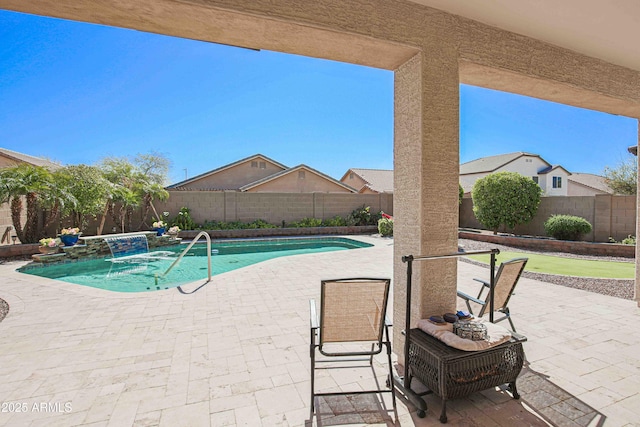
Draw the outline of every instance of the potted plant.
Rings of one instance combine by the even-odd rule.
[[[177,226],[173,226],[169,228],[167,232],[169,235],[174,237],[177,236],[180,231],[181,231],[179,227]]]
[[[39,245],[40,243],[39,249],[40,253],[45,254],[53,254],[58,252],[59,248],[60,241],[55,238],[44,238],[39,240]]]
[[[155,221],[152,225],[154,229],[157,233],[157,236],[162,236],[164,233],[166,229],[167,223],[161,220]]]
[[[76,244],[81,234],[79,228],[75,227],[75,228],[70,227],[68,228],[63,228],[61,231],[59,236],[64,246],[72,246]]]

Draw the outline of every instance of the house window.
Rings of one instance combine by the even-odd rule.
[[[303,170],[299,171],[298,172],[298,179],[305,179],[305,171],[301,171]]]
[[[260,169],[266,169],[266,162],[260,162]]]
[[[258,162],[256,161],[252,161],[251,163],[251,167],[253,168],[257,168],[258,166]]]
[[[351,171],[349,178],[349,179],[353,179],[355,178],[355,174],[352,172]]]
[[[525,162],[530,163],[532,163],[532,159],[525,159]]]
[[[553,176],[553,188],[562,188],[562,177]]]
[[[539,177],[537,176],[533,176],[532,179],[537,185],[539,182]]]

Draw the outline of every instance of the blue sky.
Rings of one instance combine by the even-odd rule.
[[[172,159],[171,183],[193,176],[260,152],[288,166],[304,163],[338,179],[351,167],[389,169],[393,167],[393,72],[267,51],[255,51],[108,27],[0,11],[0,147],[56,160],[66,164],[93,164],[107,156],[133,156],[138,153],[158,152]],[[461,85],[460,161],[464,162],[485,156],[518,151],[537,153],[551,163],[560,164],[572,172],[601,173],[605,166],[614,166],[627,156],[626,148],[637,143],[637,121],[625,118],[470,86]]]

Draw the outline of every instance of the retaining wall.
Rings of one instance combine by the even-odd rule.
[[[611,256],[631,258],[635,258],[635,245],[629,245],[605,243],[596,243],[580,241],[563,241],[552,239],[522,237],[499,235],[494,235],[482,233],[459,231],[459,238],[468,239],[533,250],[542,251],[602,256]]]
[[[212,239],[227,238],[249,238],[291,236],[326,235],[343,235],[366,234],[372,234],[378,232],[377,226],[350,226],[346,227],[314,227],[292,228],[276,228],[254,229],[215,230],[208,230],[207,232]],[[193,239],[201,230],[180,231],[180,237],[187,239]]]

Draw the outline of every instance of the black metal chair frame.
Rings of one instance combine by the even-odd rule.
[[[475,254],[490,254],[489,320],[493,323],[496,256],[500,250],[492,249],[484,251],[473,251],[439,255],[407,255],[402,257],[402,262],[407,264],[406,301],[405,319],[404,368],[404,376],[394,375],[394,385],[403,396],[416,406],[418,418],[426,417],[427,405],[423,396],[432,393],[438,394],[442,400],[442,408],[440,416],[440,423],[447,423],[446,405],[447,399],[465,396],[471,393],[507,383],[514,399],[519,399],[516,384],[516,379],[522,368],[524,359],[522,344],[527,338],[514,332],[510,341],[487,350],[472,352],[464,352],[448,346],[425,334],[422,330],[410,328],[411,316],[412,272],[414,261],[425,261],[459,257]],[[429,389],[425,392],[419,393],[412,389],[412,380],[415,376]],[[470,376],[468,371],[476,371],[483,380],[477,381],[475,375]]]
[[[311,414],[315,413],[315,396],[326,396],[372,394],[391,393],[394,413],[397,419],[397,411],[395,391],[393,384],[394,375],[391,356],[392,350],[389,329],[392,325],[386,317],[386,312],[390,287],[390,279],[370,278],[347,278],[349,279],[321,280],[321,306],[320,319],[318,319],[315,300],[310,299],[310,347],[311,369]],[[370,351],[338,352],[328,352],[324,350],[321,338],[321,329],[324,319],[325,283],[330,282],[344,282],[346,287],[351,281],[384,281],[386,287],[382,312],[383,320],[380,326],[377,340],[372,342]],[[340,358],[344,361],[367,360],[367,358],[361,359],[343,359],[358,356],[368,356],[369,365],[373,366],[373,357],[381,352],[386,347],[387,358],[389,369],[389,375],[386,383],[387,389],[383,389],[336,392],[325,392],[319,393],[315,392],[315,376],[316,364],[323,361],[316,361],[316,348],[323,356]]]
[[[513,295],[515,288],[526,265],[528,258],[515,258],[501,263],[498,271],[495,276],[495,286],[498,286],[500,282],[500,276],[505,266],[516,263],[522,263],[520,270],[511,286],[509,293],[504,303],[501,307],[496,308],[495,311],[502,313],[505,316],[492,320],[493,323],[497,323],[506,319],[508,320],[513,331],[517,332],[511,317],[508,305],[511,295]],[[470,301],[480,305],[481,309],[478,313],[478,317],[483,317],[489,305],[488,300],[491,295],[491,284],[485,280],[474,278],[473,280],[480,282],[482,286],[479,291],[477,297],[471,296],[461,291],[457,290],[457,296],[465,300],[467,308],[472,315],[473,313]],[[487,296],[483,299],[482,295],[486,288],[487,292]]]

